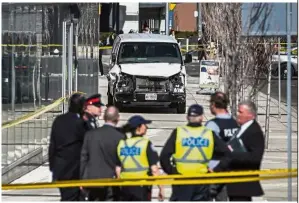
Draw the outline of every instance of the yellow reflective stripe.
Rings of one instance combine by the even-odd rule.
[[[131,168],[122,168],[122,172],[137,172],[148,171],[149,168],[142,167],[140,166],[141,167]]]

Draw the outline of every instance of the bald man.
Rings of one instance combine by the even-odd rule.
[[[112,178],[116,178],[115,169],[117,162],[117,146],[120,140],[125,139],[125,135],[120,132],[116,127],[120,117],[118,109],[113,106],[109,106],[106,110],[104,114],[104,118],[105,124],[101,127],[87,132],[85,136],[84,142],[81,153],[81,171],[80,169],[82,179],[91,179]],[[118,201],[119,196],[119,189],[115,187],[104,187],[100,188],[88,188],[88,201]]]

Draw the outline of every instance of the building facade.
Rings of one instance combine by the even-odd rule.
[[[158,3],[120,3],[120,24],[125,34],[131,29],[136,31],[141,32],[146,25],[153,33],[165,33],[165,15],[166,3]],[[193,12],[197,10],[197,3],[177,3],[177,4],[174,10],[173,21],[173,29],[177,31],[197,31],[196,18]]]
[[[174,10],[174,25],[173,29],[176,31],[197,31],[197,27],[196,22],[197,24],[196,17],[194,17],[194,11],[198,10],[197,9],[197,3],[179,3],[181,4],[177,4]]]

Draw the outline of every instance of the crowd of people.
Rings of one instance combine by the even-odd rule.
[[[224,171],[259,170],[264,152],[264,136],[261,128],[256,119],[257,110],[255,104],[249,100],[239,103],[236,121],[228,112],[229,99],[224,92],[217,92],[210,96],[210,111],[215,117],[203,125],[204,113],[203,107],[198,104],[194,104],[189,107],[187,113],[187,125],[179,126],[172,131],[159,155],[152,142],[146,137],[148,126],[153,122],[139,115],[132,116],[123,127],[118,127],[120,116],[118,109],[113,106],[108,106],[103,115],[104,123],[101,127],[96,120],[101,116],[104,105],[99,94],[86,98],[79,94],[72,95],[69,100],[69,108],[67,113],[60,115],[54,120],[51,133],[49,152],[49,158],[50,170],[53,175],[53,181],[66,180],[77,180],[115,178],[113,179],[131,178],[142,178],[161,175],[158,162],[166,174],[196,175]],[[198,185],[173,185],[170,201],[252,201],[252,197],[264,195],[259,180],[254,182]],[[61,201],[152,201],[152,186],[140,186],[110,187],[89,187],[60,188]],[[165,197],[165,190],[164,186],[159,186],[158,200],[163,201]]]

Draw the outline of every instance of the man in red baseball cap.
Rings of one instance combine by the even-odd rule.
[[[84,112],[83,119],[86,121],[88,129],[94,129],[99,127],[96,121],[96,117],[102,116],[101,115],[103,105],[104,106],[105,106],[102,102],[101,98],[101,94],[95,94],[86,99],[84,106]]]

